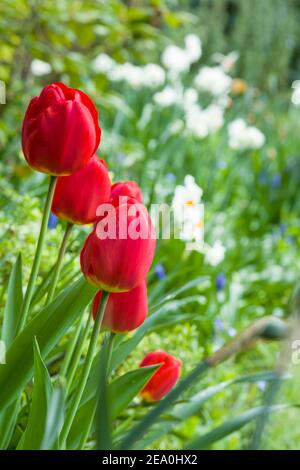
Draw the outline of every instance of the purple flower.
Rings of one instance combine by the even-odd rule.
[[[164,267],[162,264],[157,264],[155,267],[154,271],[157,278],[160,280],[164,279],[166,275]]]
[[[280,187],[281,185],[281,175],[279,174],[274,174],[272,178],[272,187],[276,189]]]
[[[259,174],[259,181],[261,185],[266,185],[268,182],[268,171],[265,169],[263,169]]]
[[[226,277],[224,273],[219,273],[216,278],[216,289],[219,291],[223,290],[225,286],[226,282]]]
[[[175,182],[176,178],[174,174],[172,173],[167,173],[166,177],[167,181],[171,183]]]
[[[51,212],[49,216],[48,223],[48,229],[53,230],[51,229],[55,229],[58,223],[58,218]]]
[[[224,323],[222,319],[218,318],[214,320],[214,324],[215,330],[219,332],[223,332],[225,329]]]

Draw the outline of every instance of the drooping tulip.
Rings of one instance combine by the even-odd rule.
[[[157,401],[163,398],[175,385],[179,379],[181,368],[181,361],[177,359],[173,356],[161,350],[148,353],[144,358],[140,364],[139,367],[149,366],[162,363],[161,367],[155,372],[140,393],[140,394],[145,401],[150,402]]]
[[[147,311],[147,288],[146,283],[144,280],[142,283],[130,291],[118,293],[111,293],[108,300],[102,324],[102,327],[115,333],[123,333],[132,331],[139,327],[146,319]],[[102,291],[99,291],[94,298],[93,302],[92,311],[95,320],[96,317],[102,295]]]
[[[142,204],[133,199],[128,199],[126,203],[118,205],[111,204],[107,205],[107,210],[103,207],[105,214],[98,219],[91,234],[87,238],[81,252],[81,270],[90,283],[108,292],[126,292],[136,287],[144,281],[153,259],[156,242],[155,231],[147,210]]]
[[[86,164],[96,151],[100,143],[101,131],[98,124],[98,114],[94,105],[88,96],[80,90],[70,88],[63,84],[58,82],[46,86],[38,97],[33,98],[28,107],[24,118],[22,132],[22,142],[23,152],[28,163],[33,169],[52,175],[70,175]]]
[[[52,212],[58,217],[71,223],[81,225],[93,223],[96,219],[96,212],[99,205],[108,202],[110,195],[110,180],[105,162],[94,155],[85,166],[71,175],[58,177],[55,190],[52,206]]]
[[[130,198],[135,198],[138,202],[142,202],[142,192],[139,186],[136,182],[132,181],[127,181],[123,182],[118,182],[113,184],[111,188],[111,198],[112,200],[116,200],[120,197],[122,196],[126,196]]]

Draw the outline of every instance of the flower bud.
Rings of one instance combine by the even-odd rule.
[[[128,181],[124,182],[118,182],[113,184],[111,188],[111,199],[116,200],[121,196],[127,196],[127,197],[136,199],[138,202],[142,202],[142,193],[140,188],[136,182],[132,181]]]
[[[96,108],[88,96],[80,90],[70,88],[61,83],[55,83],[46,86],[38,97],[33,98],[29,104],[24,118],[22,132],[22,142],[23,152],[28,163],[31,167],[39,171],[53,175],[70,175],[85,165],[96,151],[100,143],[101,131],[98,124],[98,116]]]
[[[106,307],[102,325],[102,327],[115,333],[123,333],[132,331],[139,327],[146,319],[147,311],[147,288],[146,283],[144,280],[142,283],[130,291],[119,293],[111,293]],[[92,313],[95,320],[96,317],[102,295],[102,291],[99,291],[93,299]]]
[[[177,359],[173,356],[161,350],[160,350],[146,354],[139,367],[149,366],[162,363],[161,367],[156,371],[143,389],[140,394],[145,401],[150,402],[157,401],[163,398],[175,385],[179,379],[181,367],[181,361]]]
[[[134,200],[127,198],[126,202],[119,205],[109,204],[102,206],[103,214],[99,216],[92,232],[87,238],[81,252],[81,270],[90,283],[108,292],[127,292],[142,283],[145,279],[153,259],[156,242],[155,231],[146,207]]]
[[[110,194],[110,180],[105,162],[94,155],[86,165],[71,175],[58,177],[54,194],[52,206],[52,212],[61,219],[72,223],[81,225],[93,223],[96,219],[96,212],[98,207],[109,200]]]

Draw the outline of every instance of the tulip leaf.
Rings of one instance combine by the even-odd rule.
[[[186,420],[200,411],[203,404],[211,398],[225,389],[235,384],[248,383],[253,383],[261,381],[269,381],[274,379],[274,372],[263,372],[263,373],[241,376],[234,379],[225,381],[207,388],[194,395],[185,403],[177,404],[169,414],[167,419],[162,419],[155,423],[152,429],[144,439],[138,443],[138,448],[144,448],[149,447],[149,445],[182,424]]]
[[[191,441],[186,445],[186,449],[206,449],[216,442],[223,438],[240,429],[250,422],[264,413],[267,407],[261,406],[249,410],[246,412],[238,416],[226,421],[226,422],[200,437],[196,438]],[[286,408],[291,407],[292,405],[279,404],[281,405],[275,405],[271,407],[271,411],[279,411]]]
[[[108,386],[108,394],[110,398],[111,408],[111,419],[116,419],[124,410],[145,385],[160,365],[154,365],[141,368],[131,371],[112,381]],[[78,447],[81,435],[84,433],[89,422],[96,405],[95,400],[95,395],[93,396],[83,403],[79,409],[72,426],[68,440],[68,448],[73,449]],[[94,427],[94,432],[97,432]],[[94,389],[94,395],[96,389]]]
[[[40,313],[33,318],[13,342],[7,353],[6,362],[5,367],[0,367],[0,408],[4,409],[8,405],[18,398],[22,390],[30,379],[33,371],[33,355],[32,344],[35,336],[36,336],[42,356],[46,358],[49,353],[91,301],[96,289],[86,282],[82,277],[71,286],[65,289],[56,297],[54,301],[42,309]]]
[[[42,359],[36,338],[34,338],[34,379],[33,396],[27,426],[20,443],[17,449],[28,450],[40,450],[45,430],[47,417],[48,409],[52,394],[52,383],[47,369]]]
[[[11,272],[8,285],[7,299],[5,307],[1,338],[4,342],[7,350],[15,336],[19,319],[19,315],[23,299],[22,288],[22,265],[21,254],[19,254]]]
[[[63,383],[59,383],[54,389],[49,403],[47,417],[45,425],[45,430],[41,446],[41,450],[48,450],[52,449],[57,441],[60,432],[64,421],[64,409],[65,391],[65,387]]]

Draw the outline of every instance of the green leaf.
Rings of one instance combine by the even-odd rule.
[[[219,383],[202,390],[192,397],[185,403],[177,404],[167,418],[159,420],[145,438],[138,444],[138,448],[143,448],[148,447],[151,443],[160,438],[182,424],[186,420],[200,411],[203,404],[211,398],[223,390],[235,384],[248,383],[252,383],[264,380],[265,381],[273,380],[274,376],[274,372],[264,372],[262,373],[242,376],[237,378]]]
[[[52,449],[57,440],[63,424],[64,420],[64,408],[65,392],[65,388],[64,384],[60,383],[54,389],[49,403],[44,435],[41,447],[42,450],[48,450]]]
[[[33,396],[27,425],[20,443],[17,449],[28,450],[39,450],[43,440],[46,424],[48,409],[52,393],[52,383],[47,369],[42,359],[36,338],[34,338],[34,381]]]
[[[43,357],[47,357],[47,354],[54,348],[57,343],[92,299],[96,289],[81,278],[72,285],[60,293],[52,303],[43,308],[41,312],[33,318],[13,342],[7,354],[5,367],[0,367],[0,408],[3,408],[17,399],[23,389],[31,378],[33,370],[33,354],[32,345],[35,335],[36,337]]]
[[[1,338],[5,342],[7,350],[14,339],[16,332],[16,327],[18,323],[20,311],[23,299],[22,288],[22,265],[21,254],[19,254],[11,272],[9,280],[8,287],[7,299],[5,307],[3,325],[2,330],[2,334]]]
[[[242,428],[251,421],[259,416],[264,413],[267,407],[261,406],[260,407],[254,408],[234,418],[227,421],[220,426],[214,429],[208,433],[193,440],[189,442],[185,448],[188,449],[205,449],[221,439]],[[272,411],[281,410],[290,406],[291,405],[275,405],[271,407]]]
[[[108,386],[108,394],[110,398],[111,408],[111,420],[116,419],[146,384],[160,365],[155,365],[137,369],[129,372],[111,382]],[[90,418],[95,408],[95,393],[90,399],[82,404],[77,413],[68,438],[68,448],[72,449],[76,449],[79,444],[81,435],[84,434]],[[93,432],[97,431],[94,426]]]

